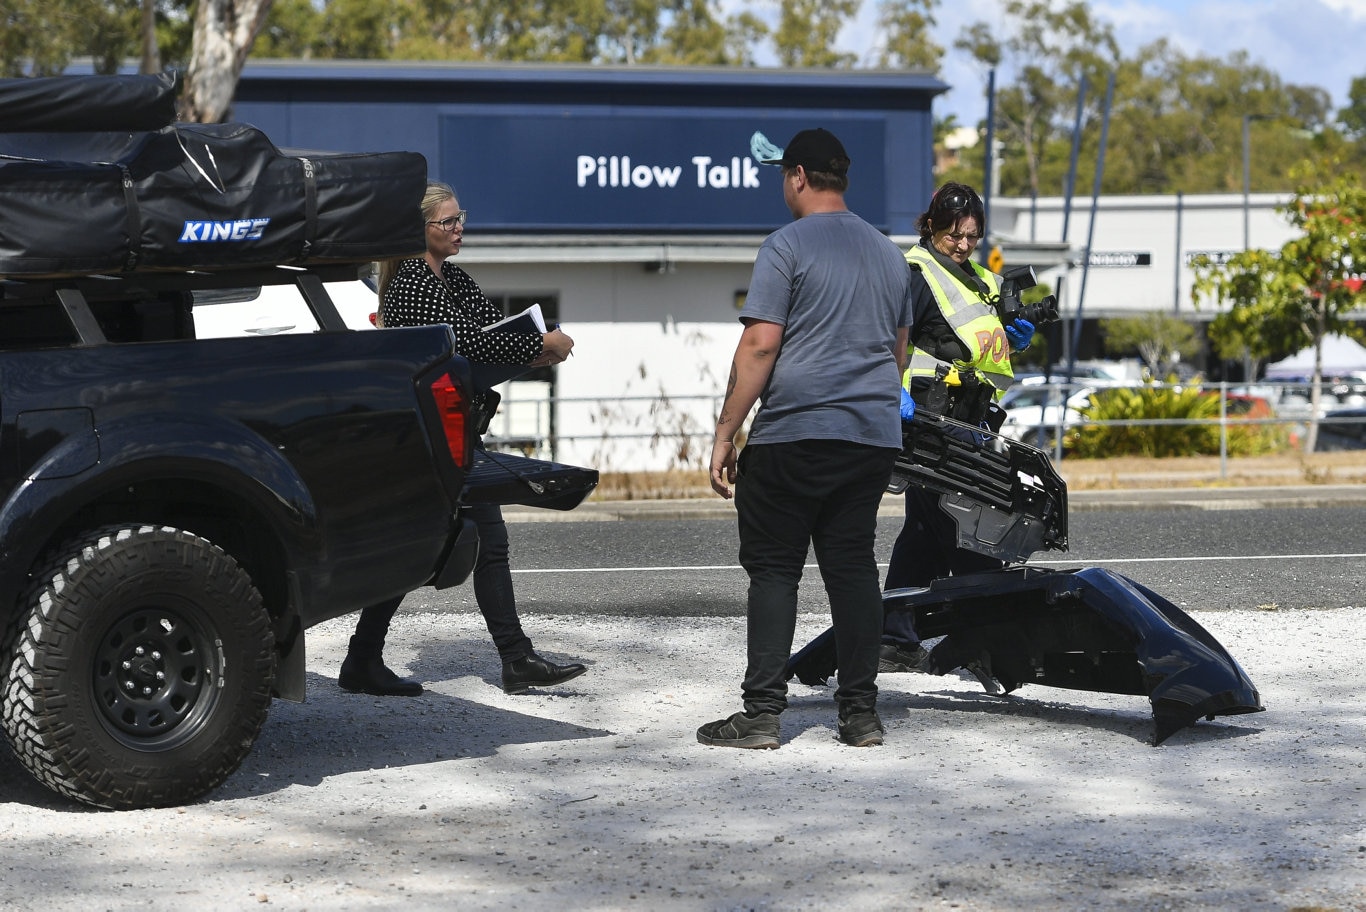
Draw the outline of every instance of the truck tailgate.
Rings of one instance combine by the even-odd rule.
[[[564,511],[571,510],[580,504],[598,484],[599,476],[597,470],[505,453],[490,452],[478,447],[475,451],[474,463],[468,474],[462,500],[468,504],[485,503],[526,505]]]

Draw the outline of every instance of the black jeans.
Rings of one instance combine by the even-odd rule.
[[[956,525],[939,505],[940,495],[912,485],[905,493],[906,515],[903,526],[893,546],[884,586],[887,590],[927,586],[935,579],[953,575],[998,569],[1003,561],[959,547]],[[914,627],[914,613],[907,611],[888,612],[884,624],[882,641],[914,648],[920,639]]]
[[[741,563],[751,579],[747,593],[748,665],[742,686],[745,711],[779,713],[787,706],[786,668],[795,632],[798,587],[809,546],[814,550],[828,597],[837,644],[838,684],[835,696],[842,715],[874,708],[877,695],[876,681],[882,613],[875,549],[877,511],[898,451],[830,439],[746,446],[739,456],[736,496]]]
[[[520,625],[510,571],[508,530],[499,506],[495,504],[477,504],[465,509],[478,528],[479,549],[473,573],[473,582],[476,601],[502,661],[507,663],[531,654],[534,647]],[[389,625],[402,600],[400,596],[365,608],[361,612],[350,645],[350,653],[359,657],[377,657],[381,655]]]

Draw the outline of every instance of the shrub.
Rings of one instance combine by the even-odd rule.
[[[1173,424],[1144,424],[1091,427],[1083,426],[1068,434],[1068,449],[1077,456],[1090,457],[1122,455],[1139,455],[1151,457],[1187,455],[1212,451],[1217,452],[1218,444],[1217,430],[1203,425]],[[1089,404],[1080,410],[1085,421],[1111,421],[1188,420],[1217,417],[1217,402],[1213,402],[1196,387],[1143,386],[1102,390],[1093,395]]]
[[[1259,397],[1227,396],[1226,412],[1229,418],[1229,426],[1227,432],[1227,450],[1230,455],[1239,456],[1266,455],[1285,451],[1291,448],[1289,427],[1283,424],[1249,424],[1239,423],[1239,419],[1246,421],[1271,418],[1274,414],[1267,400]],[[1217,412],[1217,393],[1209,393],[1215,399]]]
[[[1219,394],[1193,386],[1150,385],[1139,387],[1100,390],[1080,412],[1086,422],[1135,421],[1172,422],[1145,424],[1097,426],[1083,425],[1068,432],[1065,445],[1070,454],[1082,457],[1128,456],[1165,457],[1218,454],[1220,449]],[[1227,435],[1227,453],[1237,456],[1263,455],[1287,448],[1289,436],[1283,426],[1235,423],[1241,420],[1271,417],[1271,411],[1264,399],[1230,398],[1226,409],[1231,421]]]

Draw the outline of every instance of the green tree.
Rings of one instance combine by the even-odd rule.
[[[1226,60],[1182,54],[1164,40],[1145,47],[1119,70],[1103,188],[1106,192],[1151,193],[1239,192],[1242,187],[1242,132],[1244,115],[1249,117],[1251,188],[1261,191],[1288,191],[1287,172],[1314,149],[1311,131],[1323,128],[1328,109],[1326,92],[1284,85],[1276,74],[1249,61],[1245,52],[1234,52]]]
[[[752,66],[755,62],[754,50],[768,34],[768,27],[750,11],[742,11],[722,20],[718,18],[714,0],[669,0],[667,13],[658,43],[646,57],[646,62],[675,65],[723,65]]]
[[[752,12],[742,11],[722,19],[718,0],[479,0],[458,4],[430,0],[329,0],[317,6],[311,0],[277,0],[255,49],[254,56],[307,58],[569,62],[621,64],[713,65],[754,65],[754,51],[768,34],[768,27]]]
[[[1360,168],[1366,165],[1366,144],[1354,149],[1331,123],[1329,97],[1322,88],[1285,84],[1273,71],[1251,62],[1246,52],[1235,52],[1224,59],[1183,53],[1166,40],[1155,41],[1126,58],[1116,50],[1108,27],[1077,15],[1061,20],[1070,25],[1047,38],[1057,44],[1069,31],[1078,46],[1070,55],[1060,47],[1052,53],[1031,27],[1009,18],[1001,25],[977,24],[964,31],[954,46],[968,51],[985,66],[1020,72],[1017,79],[998,87],[996,136],[1001,145],[1000,188],[1006,195],[1057,194],[1065,191],[1081,75],[1087,86],[1075,187],[1084,194],[1092,184],[1100,138],[1105,88],[1112,73],[1115,83],[1101,192],[1113,194],[1240,192],[1242,188],[1242,122],[1250,114],[1250,188],[1257,192],[1290,190],[1290,166],[1310,156],[1336,156]],[[985,147],[981,145],[964,156],[959,167],[941,177],[980,183]],[[1011,8],[1047,23],[1056,22],[1039,12],[1050,4],[1016,4]],[[1021,61],[1049,54],[1067,64],[1021,68]]]
[[[89,56],[99,74],[114,72],[127,56],[137,56],[139,48],[139,28],[142,14],[139,0],[0,0],[0,75],[8,77],[60,75],[74,57]]]
[[[1277,255],[1269,251],[1253,250],[1244,253],[1244,267],[1237,280],[1240,287],[1231,297],[1251,301],[1248,305],[1231,309],[1217,315],[1209,326],[1208,335],[1213,351],[1223,360],[1241,362],[1244,377],[1250,380],[1258,377],[1265,363],[1290,356],[1304,347],[1307,341],[1302,332],[1298,316],[1276,307],[1270,300],[1259,299],[1258,294]]]
[[[1092,17],[1088,4],[1074,0],[1054,9],[1050,0],[1005,0],[1003,22],[978,22],[963,30],[953,47],[968,53],[983,66],[1014,71],[1014,82],[996,90],[996,137],[1004,151],[1000,169],[1002,192],[1012,195],[1032,195],[1061,190],[1061,182],[1051,186],[1045,181],[1044,167],[1051,147],[1066,143],[1066,126],[1072,119],[1082,77],[1093,86],[1104,86],[1107,74],[1117,66],[1121,53],[1109,26]],[[1092,91],[1087,108],[1094,114],[1103,100]],[[980,169],[984,148],[973,163]]]
[[[878,7],[878,33],[884,37],[875,59],[876,66],[883,68],[917,70],[935,73],[939,71],[945,50],[931,39],[929,30],[936,22],[933,13],[938,4],[937,0],[880,0]]]
[[[324,56],[317,51],[323,41],[322,37],[324,18],[323,11],[315,8],[310,0],[275,0],[253,47],[251,57],[273,59],[293,58],[308,59]]]
[[[1200,345],[1193,326],[1187,321],[1163,312],[1149,312],[1140,316],[1105,319],[1100,322],[1105,350],[1113,356],[1123,356],[1136,351],[1148,367],[1150,375],[1156,379],[1161,379],[1171,372],[1180,360],[1190,361],[1198,354]]]
[[[781,0],[779,22],[772,36],[778,59],[782,66],[793,68],[850,68],[858,60],[855,54],[834,50],[835,42],[843,25],[857,14],[863,0]]]
[[[1349,89],[1348,104],[1338,112],[1337,121],[1349,136],[1358,140],[1366,140],[1366,76],[1353,78]]]
[[[1312,416],[1305,444],[1306,452],[1312,452],[1317,440],[1323,339],[1337,332],[1366,342],[1366,332],[1347,316],[1366,302],[1359,276],[1362,263],[1366,263],[1366,191],[1356,170],[1344,170],[1337,161],[1309,160],[1297,167],[1292,175],[1296,183],[1292,200],[1281,210],[1298,234],[1282,246],[1278,256],[1260,250],[1236,254],[1224,264],[1197,263],[1195,291],[1198,300],[1211,299],[1237,310],[1247,308],[1266,323],[1265,329],[1254,329],[1252,319],[1236,323],[1248,346],[1255,342],[1262,351],[1269,346],[1264,334],[1290,332],[1286,341],[1298,350],[1309,345],[1315,349],[1311,389]]]
[[[682,0],[674,4],[660,37],[660,42],[646,58],[646,62],[679,65],[714,64],[718,65],[732,62],[729,57],[730,49],[725,25],[717,19],[707,0]]]

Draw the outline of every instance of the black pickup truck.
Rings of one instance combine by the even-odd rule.
[[[478,539],[461,506],[478,500],[572,509],[596,486],[596,471],[478,450],[469,363],[456,355],[448,326],[349,331],[326,293],[325,283],[356,278],[360,256],[299,264],[217,262],[208,268],[134,268],[52,275],[18,274],[35,260],[5,255],[25,246],[0,216],[0,644],[2,728],[22,765],[53,790],[89,805],[119,809],[180,804],[210,792],[235,770],[253,745],[273,698],[304,699],[305,629],[418,587],[459,585],[471,572]],[[318,323],[315,332],[219,339],[195,339],[194,303],[230,287],[289,284],[303,296]],[[0,194],[37,192],[53,167],[0,146]],[[88,223],[80,210],[54,213],[74,232]],[[402,205],[415,214],[422,182]]]

